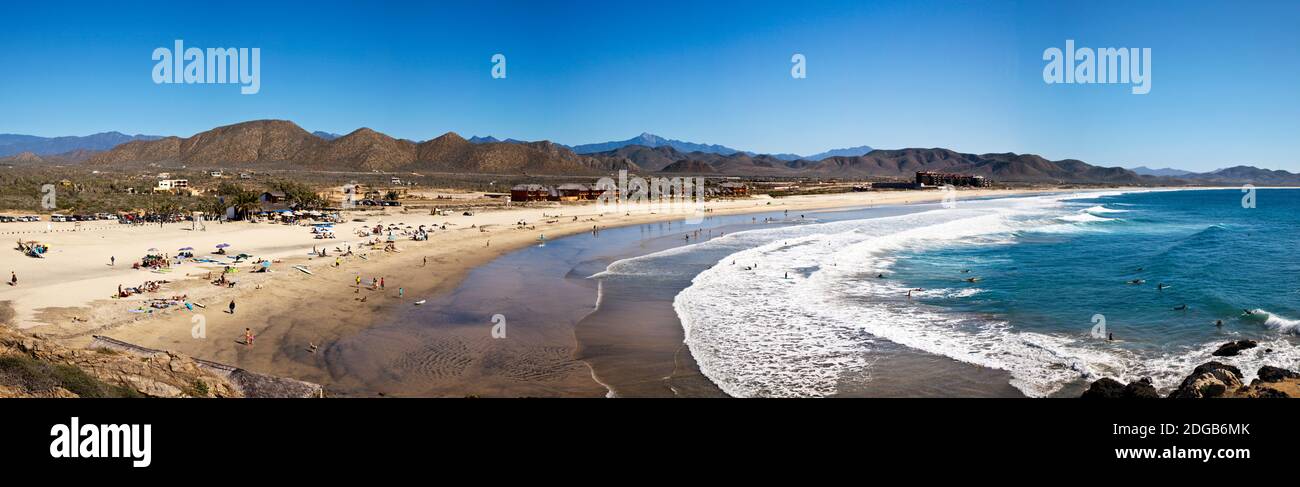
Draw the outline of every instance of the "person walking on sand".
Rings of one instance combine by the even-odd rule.
[[[381,290],[385,289],[384,277],[380,277],[379,280],[379,287]]]
[[[255,336],[251,330],[251,328],[246,328],[244,336],[246,345],[251,347],[254,342]]]
[[[404,289],[403,287],[399,287],[399,299],[403,298],[404,296]]]
[[[110,266],[115,266],[115,256],[110,256]]]
[[[427,266],[427,256],[423,257],[423,262],[422,266]]]
[[[14,271],[11,271],[11,274],[10,285],[16,287],[18,280]]]
[[[232,300],[229,304],[229,313],[233,315],[235,312],[236,305],[234,300]]]
[[[361,283],[361,276],[359,275],[357,275],[355,279],[356,285],[358,287],[360,287]]]

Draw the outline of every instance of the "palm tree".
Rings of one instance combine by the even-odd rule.
[[[242,191],[228,197],[227,202],[235,208],[236,214],[238,219],[244,219],[252,212],[260,207],[260,202],[256,194],[248,191]]]

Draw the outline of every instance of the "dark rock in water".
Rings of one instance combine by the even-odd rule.
[[[1157,399],[1161,397],[1157,392],[1148,376],[1124,386],[1123,397],[1127,398],[1148,399]]]
[[[1228,391],[1234,391],[1244,386],[1241,380],[1242,374],[1238,368],[1217,362],[1208,362],[1197,367],[1168,397],[1173,398],[1209,398],[1222,396]]]
[[[1126,385],[1110,378],[1102,378],[1092,383],[1089,388],[1082,394],[1080,398],[1105,399],[1131,399],[1156,398],[1160,397],[1154,388],[1149,378],[1144,378]]]
[[[1115,399],[1121,397],[1125,387],[1122,383],[1110,378],[1102,378],[1093,382],[1090,386],[1081,396],[1081,398],[1108,399]]]
[[[1243,350],[1257,347],[1257,342],[1252,340],[1237,340],[1239,341],[1229,342],[1222,345],[1212,354],[1214,356],[1235,356]]]
[[[1279,382],[1285,379],[1293,379],[1300,378],[1300,374],[1289,370],[1271,366],[1262,366],[1258,372],[1258,380],[1264,382]]]

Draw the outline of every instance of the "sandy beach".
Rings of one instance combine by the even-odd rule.
[[[336,225],[336,239],[313,239],[308,226],[242,222],[208,223],[203,231],[192,230],[189,223],[137,226],[104,223],[10,223],[0,227],[0,236],[15,241],[37,240],[52,247],[45,259],[28,258],[12,248],[0,255],[0,265],[19,276],[18,286],[6,286],[0,300],[0,317],[10,326],[76,346],[87,344],[93,335],[104,335],[144,346],[171,350],[260,372],[297,378],[349,390],[365,390],[344,370],[331,370],[324,358],[333,345],[415,305],[416,300],[433,300],[455,288],[468,272],[508,252],[545,240],[600,229],[685,218],[682,213],[613,213],[592,204],[522,206],[470,215],[434,216],[426,210],[390,208],[383,211],[347,212],[348,222]],[[558,324],[533,330],[512,330],[513,346],[527,348],[532,341],[559,365],[556,369],[530,372],[547,376],[547,386],[532,384],[517,370],[503,368],[507,381],[490,373],[451,375],[437,387],[412,390],[391,389],[393,395],[484,396],[603,396],[606,392],[579,358],[573,327]],[[712,216],[770,211],[802,211],[932,202],[943,197],[939,191],[892,191],[710,201],[705,206]],[[212,285],[206,277],[220,275],[221,265],[186,261],[164,273],[132,269],[131,264],[153,249],[173,255],[182,247],[193,247],[197,258],[207,256],[220,243],[229,243],[228,255],[244,253],[273,261],[270,273],[256,273],[250,260],[238,265],[233,288]],[[438,226],[428,241],[396,240],[398,252],[387,252],[363,244],[375,237],[356,237],[356,230],[377,225]],[[182,306],[140,311],[146,299],[174,297],[203,306],[191,311]],[[118,299],[112,297],[119,285],[129,287],[166,279],[159,291]],[[1011,196],[1043,190],[972,190],[959,192],[959,198]],[[245,327],[256,332],[255,346],[242,344]],[[383,277],[385,289],[370,289],[369,279]],[[313,247],[327,247],[328,257],[310,256]],[[203,324],[206,337],[193,338],[192,329]],[[226,312],[231,300],[238,304],[234,314]],[[349,245],[355,255],[338,257]],[[311,274],[294,269],[303,265]]]

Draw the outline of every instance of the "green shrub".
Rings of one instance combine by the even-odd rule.
[[[142,397],[137,391],[126,387],[111,385],[92,377],[76,366],[45,362],[26,356],[0,356],[0,380],[7,385],[21,388],[29,392],[36,393],[48,392],[57,387],[61,387],[81,397]]]

